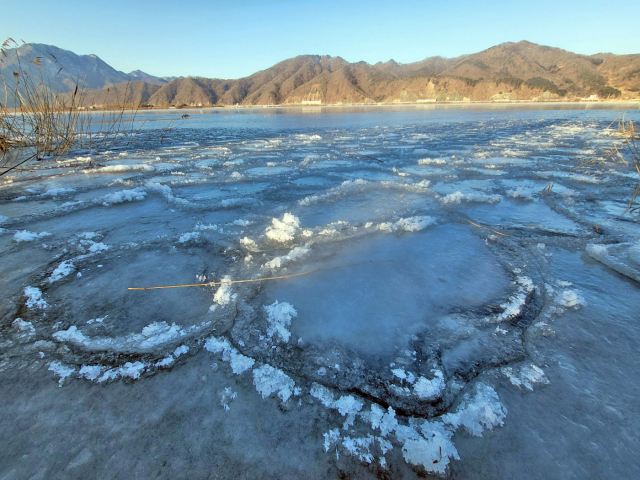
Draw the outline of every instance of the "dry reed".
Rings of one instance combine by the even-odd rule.
[[[41,57],[21,56],[17,42],[9,37],[0,48],[0,65],[9,58],[9,50],[15,57],[11,77],[0,76],[1,84],[4,94],[0,101],[0,176],[21,169],[31,161],[58,160],[74,149],[82,149],[94,152],[108,150],[117,138],[131,134],[135,113],[125,120],[126,107],[131,93],[128,84],[123,98],[116,98],[117,108],[98,115],[84,109],[84,81],[77,81],[72,91],[68,92],[58,76],[65,69],[62,65],[55,76],[43,73]],[[57,60],[53,54],[49,54],[56,64]]]

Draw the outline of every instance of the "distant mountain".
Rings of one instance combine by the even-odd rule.
[[[153,76],[146,73],[140,70],[136,70],[129,73],[128,76],[130,81],[141,81],[155,85],[163,85],[177,77],[170,77],[162,78]]]
[[[444,101],[488,101],[574,99],[596,95],[602,99],[621,99],[638,98],[640,90],[640,55],[622,55],[604,54],[588,56],[575,54],[564,50],[522,41],[517,43],[505,43],[474,54],[449,59],[434,57],[410,64],[400,64],[394,61],[371,65],[364,62],[350,63],[339,57],[305,55],[286,60],[248,77],[236,80],[216,80],[192,77],[175,80],[163,86],[145,102],[154,106],[205,105],[257,105],[387,103]]]
[[[187,106],[361,104],[448,101],[496,101],[578,99],[594,95],[602,99],[628,99],[640,97],[640,55],[614,55],[609,53],[586,56],[547,46],[522,41],[504,43],[480,52],[455,58],[430,57],[415,63],[401,64],[392,60],[371,65],[364,62],[351,63],[339,57],[304,55],[289,59],[245,78],[230,80],[189,77],[166,80],[137,71],[126,74],[114,70],[95,56],[78,56],[70,52],[43,45],[23,45],[20,49],[33,48],[30,55],[36,54],[47,60],[46,72],[57,72],[58,65],[64,65],[65,84],[69,85],[79,78],[85,78],[85,105],[107,105],[123,97],[124,82],[129,82],[130,101],[136,104],[160,107]],[[1,74],[6,78],[11,70],[4,58]]]
[[[33,77],[37,79],[41,76],[47,86],[56,92],[73,91],[77,85],[86,90],[105,88],[115,84],[140,81],[156,85],[166,84],[166,80],[147,74],[138,70],[129,74],[116,70],[95,55],[77,55],[70,51],[64,50],[54,46],[41,44],[24,44],[16,48],[4,50],[6,55],[0,56],[0,75],[10,89],[15,85],[15,72],[21,75],[25,70]]]

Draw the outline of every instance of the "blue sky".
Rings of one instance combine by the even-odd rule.
[[[351,62],[363,60],[370,63],[392,59],[405,63],[416,61],[435,55],[450,57],[476,52],[506,41],[527,40],[584,54],[592,54],[606,51],[619,54],[640,53],[640,35],[635,14],[624,15],[619,7],[609,7],[601,0],[564,1],[532,0],[523,2],[491,1],[348,1],[264,0],[260,1],[142,0],[77,1],[65,0],[4,0],[0,13],[0,38],[12,37],[17,41],[52,44],[79,54],[96,54],[116,69],[128,72],[137,68],[157,76],[190,75],[223,78],[238,78],[268,67],[279,61],[301,54],[325,54],[342,57]]]

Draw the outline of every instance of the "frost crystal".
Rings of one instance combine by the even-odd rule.
[[[57,281],[67,276],[76,269],[74,265],[71,261],[63,261],[52,273],[52,274],[49,278],[49,282],[52,283]]]
[[[238,375],[243,373],[253,367],[255,360],[249,357],[242,355],[235,347],[231,346],[227,339],[220,339],[215,337],[211,337],[205,343],[204,348],[211,353],[223,353],[222,359],[227,362],[229,362],[233,373]]]
[[[287,327],[290,327],[292,318],[297,317],[297,312],[291,304],[284,302],[280,304],[277,300],[271,305],[263,307],[267,314],[267,320],[268,326],[267,331],[268,337],[273,338],[276,334],[285,342],[289,341],[291,334]]]
[[[478,383],[476,387],[476,395],[472,398],[466,393],[463,401],[455,413],[450,413],[446,414],[441,417],[443,422],[457,428],[462,426],[474,436],[481,436],[485,428],[491,430],[495,426],[502,425],[507,412],[506,408],[500,403],[498,395],[492,387],[482,383]]]
[[[26,305],[30,309],[36,309],[34,308],[44,309],[48,307],[47,303],[42,297],[42,292],[37,288],[28,286],[24,288],[24,293],[27,298]]]
[[[253,370],[253,381],[257,391],[265,398],[275,393],[285,402],[294,394],[295,382],[288,376],[280,370],[266,364]]]
[[[431,371],[435,377],[431,380],[421,377],[417,380],[413,388],[416,395],[421,399],[434,399],[440,396],[440,395],[446,386],[443,371],[435,369]]]

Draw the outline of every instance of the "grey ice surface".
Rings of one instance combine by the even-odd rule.
[[[608,127],[618,113],[605,110],[422,109],[281,109],[193,111],[168,137],[161,132],[176,112],[143,113],[137,134],[105,153],[79,152],[66,163],[43,163],[38,170],[0,177],[0,406],[0,478],[325,478],[588,479],[640,477],[639,395],[640,221],[624,209],[639,178],[627,165],[610,163],[594,169],[576,169],[575,155],[591,158],[614,146],[628,155],[623,141]],[[147,290],[127,289],[185,284],[198,286]],[[640,120],[635,110],[626,119]]]

